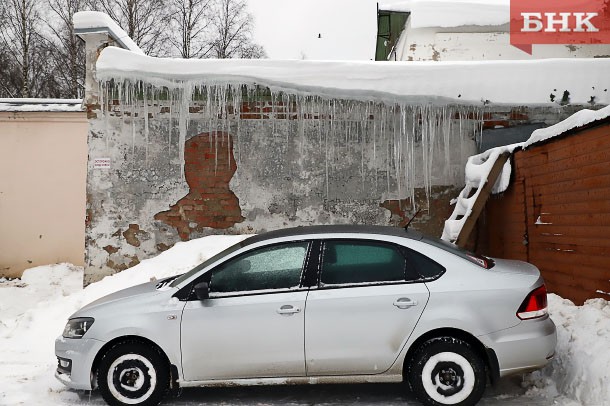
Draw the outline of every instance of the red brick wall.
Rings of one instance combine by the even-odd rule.
[[[230,227],[243,220],[238,198],[229,188],[229,183],[237,168],[233,153],[232,137],[228,134],[223,132],[201,133],[185,142],[185,177],[190,189],[189,193],[168,210],[155,215],[155,219],[163,222],[176,228],[182,240],[188,240],[191,232],[195,230],[200,231],[204,228],[225,229]]]
[[[488,237],[488,253],[493,256],[527,260],[540,269],[550,291],[581,304],[587,299],[597,297],[608,299],[610,295],[610,123],[582,130],[574,134],[556,139],[514,154],[515,175],[507,192],[501,197],[490,201],[487,206],[486,222],[481,227]]]

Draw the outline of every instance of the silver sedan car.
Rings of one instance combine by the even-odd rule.
[[[316,226],[276,231],[248,238],[213,257],[183,275],[119,291],[87,305],[70,317],[62,336],[56,340],[57,378],[70,388],[88,390],[99,388],[104,399],[111,405],[155,405],[181,387],[231,385],[318,383],[404,382],[424,405],[475,405],[481,397],[488,379],[493,383],[500,377],[543,367],[554,355],[557,331],[547,312],[546,288],[537,268],[528,263],[483,257],[458,249],[453,245],[399,228],[359,226]]]

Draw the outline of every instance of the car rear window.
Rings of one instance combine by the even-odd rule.
[[[491,269],[496,264],[491,258],[471,252],[462,248],[461,248],[456,245],[440,239],[429,237],[424,237],[422,241],[429,244],[458,256],[467,260],[483,268],[487,269]]]
[[[445,271],[444,267],[428,257],[416,251],[409,249],[404,248],[411,262],[414,264],[417,271],[420,276],[425,279],[435,279],[442,275]]]

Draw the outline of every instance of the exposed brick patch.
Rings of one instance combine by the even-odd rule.
[[[138,247],[140,246],[140,241],[138,237],[147,235],[147,233],[139,229],[139,225],[135,224],[129,224],[129,228],[122,234],[125,238],[127,243],[133,246]]]
[[[119,249],[120,248],[116,247],[110,245],[106,245],[108,246],[103,247],[104,250],[110,254],[113,254],[119,251]]]
[[[405,210],[410,207],[410,199],[403,199],[399,200],[387,200],[381,203],[380,207],[384,208],[390,211],[391,215],[390,221],[392,225],[403,227],[406,225],[410,218],[410,217]]]
[[[118,263],[112,260],[108,260],[106,263],[106,266],[118,272],[119,272],[132,267],[138,265],[140,262],[139,258],[135,255],[131,256],[125,256],[124,258],[125,262]]]
[[[521,121],[527,121],[529,120],[529,116],[527,113],[527,108],[521,107],[517,108],[515,108],[511,109],[510,116],[510,120]]]
[[[200,231],[204,228],[225,229],[245,220],[242,216],[238,198],[229,188],[229,183],[237,168],[233,153],[233,145],[232,138],[228,133],[220,132],[200,134],[188,140],[185,145],[185,176],[190,189],[189,193],[166,211],[156,214],[154,218],[174,227],[182,240],[188,240],[192,231]]]
[[[483,112],[481,115],[481,112],[471,111],[467,111],[469,112],[455,112],[454,115],[454,119],[459,119],[466,120],[464,119],[473,120],[490,120],[493,118],[491,112]]]
[[[449,202],[454,197],[462,190],[452,186],[433,186],[428,199],[423,188],[417,188],[415,191],[415,198],[416,206],[423,209],[413,220],[409,228],[415,229],[427,235],[434,236],[440,236],[443,230],[444,222],[451,214],[453,209]],[[379,206],[388,210],[391,212],[390,225],[404,227],[415,213],[413,210],[410,199],[402,199],[400,200],[387,200],[381,203]]]
[[[167,250],[172,247],[170,246],[172,245],[168,245],[164,243],[158,243],[157,245],[156,243],[156,247],[159,252],[162,252]]]
[[[492,128],[500,127],[504,128],[511,127],[511,122],[508,120],[485,120],[483,124],[483,128],[486,129],[494,129]]]
[[[97,117],[97,113],[96,115],[95,111],[100,110],[101,106],[98,104],[86,104],[86,108],[87,116],[88,119],[96,119]]]

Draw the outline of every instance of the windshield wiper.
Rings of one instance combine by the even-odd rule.
[[[181,275],[176,275],[164,279],[157,283],[156,288],[157,289],[159,289],[167,285],[177,278],[177,277]]]

